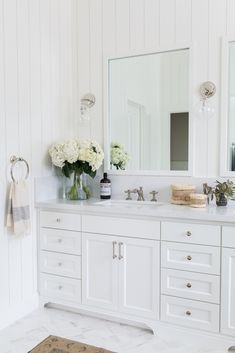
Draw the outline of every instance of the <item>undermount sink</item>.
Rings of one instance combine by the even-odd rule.
[[[131,207],[135,207],[150,206],[154,208],[155,207],[161,206],[164,204],[162,203],[150,201],[145,201],[127,200],[118,200],[112,199],[110,200],[105,200],[96,202],[95,205],[97,205],[109,207]]]

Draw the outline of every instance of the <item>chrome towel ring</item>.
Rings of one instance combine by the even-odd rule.
[[[16,180],[14,176],[14,173],[13,173],[15,165],[16,165],[16,163],[20,162],[24,162],[26,166],[26,174],[25,178],[26,180],[29,176],[29,165],[27,161],[21,157],[12,156],[10,159],[11,164],[12,163],[10,171],[11,177],[13,182],[17,181]]]

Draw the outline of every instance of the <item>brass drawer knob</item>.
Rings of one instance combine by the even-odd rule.
[[[186,287],[187,285],[187,288],[191,288],[192,287],[191,283],[187,283]]]
[[[192,260],[192,258],[189,254],[189,256],[187,256],[187,260],[190,261]]]
[[[188,237],[192,235],[193,234],[189,231],[187,231],[186,234]]]
[[[191,311],[187,310],[186,313],[187,316],[191,316]]]

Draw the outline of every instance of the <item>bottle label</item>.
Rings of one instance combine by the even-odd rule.
[[[101,183],[100,186],[100,195],[103,196],[110,196],[111,194],[111,183]]]

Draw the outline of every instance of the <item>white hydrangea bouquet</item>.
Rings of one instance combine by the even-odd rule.
[[[110,159],[110,164],[116,167],[117,170],[125,170],[126,167],[129,160],[129,156],[125,150],[124,151],[124,146],[119,143],[113,143],[111,144]]]
[[[95,177],[97,171],[102,164],[104,158],[104,154],[102,148],[96,141],[92,140],[77,140],[69,140],[62,143],[54,144],[49,148],[49,152],[53,165],[61,169],[62,172],[65,177],[70,178],[73,174],[73,182],[66,195],[68,199],[73,200],[85,199],[89,198],[90,194],[89,188],[83,183],[83,175],[87,174],[93,178]]]

